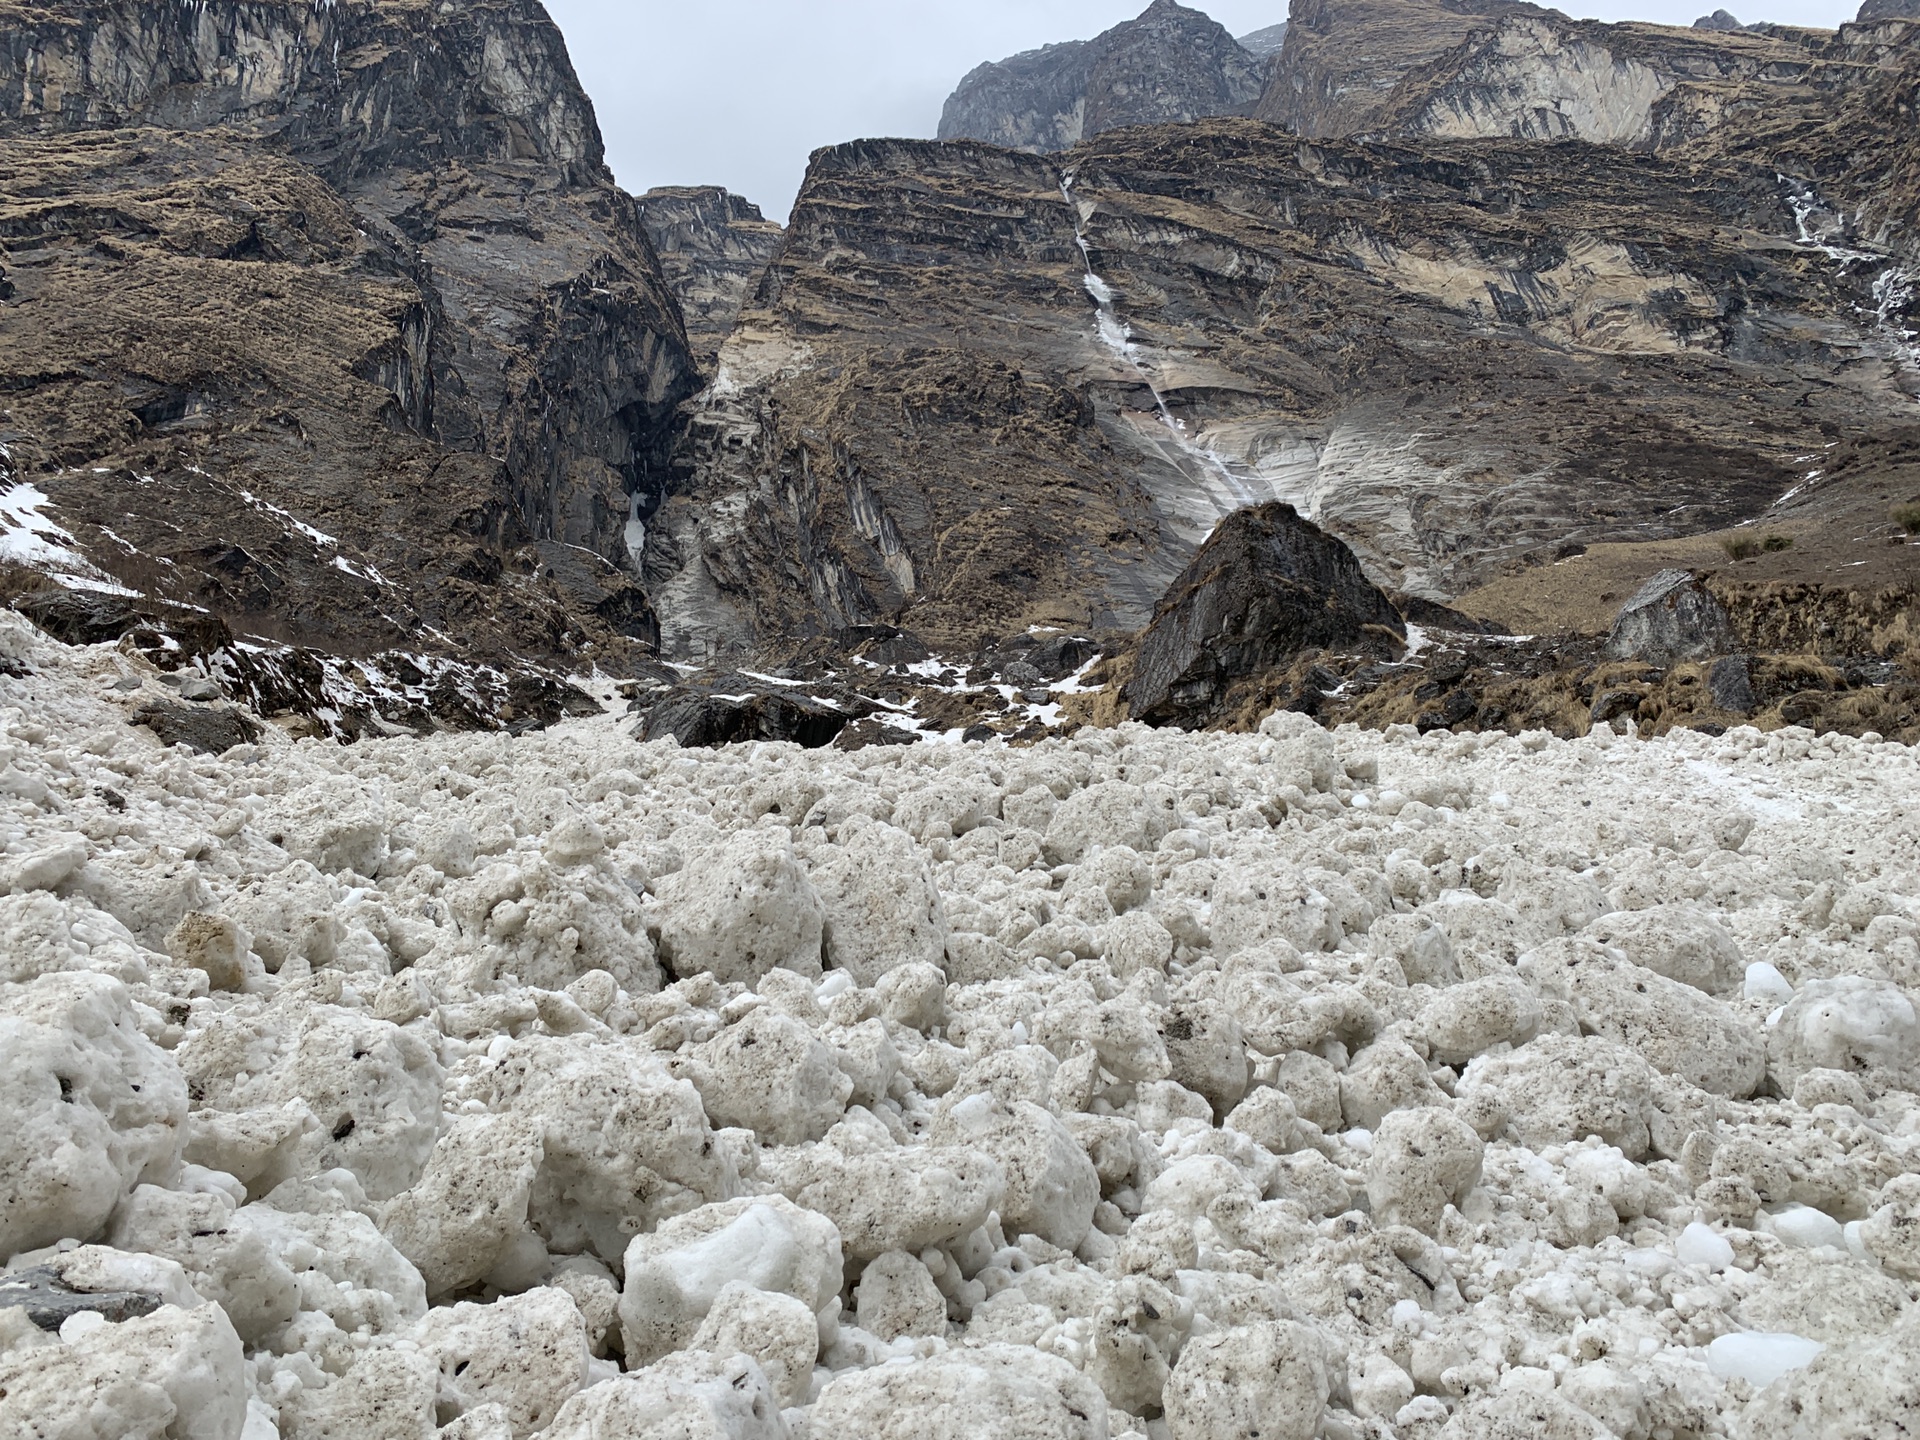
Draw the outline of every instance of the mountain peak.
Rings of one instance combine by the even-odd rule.
[[[939,130],[939,139],[980,139],[1012,148],[1040,152],[1061,151],[1091,136],[1122,126],[1181,122],[1211,116],[1249,114],[1265,88],[1269,50],[1244,46],[1206,13],[1170,0],[1156,0],[1140,15],[1088,41],[1069,42],[982,65],[966,76],[946,105]]]

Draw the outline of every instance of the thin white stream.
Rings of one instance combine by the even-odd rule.
[[[1132,368],[1152,395],[1161,421],[1180,451],[1200,466],[1204,476],[1224,485],[1230,509],[1255,505],[1265,498],[1247,485],[1215,450],[1197,444],[1187,433],[1185,424],[1175,415],[1133,341],[1131,329],[1119,310],[1116,290],[1097,272],[1079,204],[1072,195],[1073,175],[1062,176],[1061,193],[1074,217],[1076,242],[1081,251],[1085,268],[1084,285],[1097,308],[1097,333],[1102,343]]]
[[[1808,186],[1781,174],[1778,178],[1788,191],[1788,203],[1794,215],[1799,244],[1834,261],[1843,275],[1855,266],[1881,267],[1871,289],[1875,308],[1859,312],[1870,317],[1891,351],[1890,358],[1911,375],[1920,375],[1920,333],[1900,323],[1913,298],[1916,278],[1889,255],[1833,243],[1845,235],[1845,222]]]

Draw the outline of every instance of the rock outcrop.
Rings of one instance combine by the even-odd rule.
[[[1622,609],[1609,636],[1608,653],[1612,659],[1637,659],[1662,664],[1726,655],[1734,643],[1732,626],[1726,611],[1701,578],[1685,570],[1665,570],[1650,578]]]
[[[1107,134],[1056,160],[970,143],[860,142],[817,155],[782,249],[719,357],[723,379],[692,405],[671,494],[648,526],[643,574],[675,659],[872,623],[904,625],[945,655],[1042,623],[1073,630],[1138,629],[1223,515],[1279,499],[1349,545],[1381,588],[1444,602],[1528,557],[1550,561],[1568,545],[1700,533],[1758,516],[1804,481],[1809,457],[1845,433],[1870,450],[1911,412],[1898,347],[1876,323],[1873,288],[1888,262],[1842,265],[1800,237],[1793,196],[1758,162],[1671,162],[1600,145],[1441,141],[1305,144],[1267,125],[1222,119]]]
[[[782,242],[783,230],[750,202],[719,187],[656,188],[638,199],[640,216],[657,253],[667,281],[679,303],[694,356],[709,373],[719,350]]]
[[[1255,115],[1308,136],[1325,138],[1377,134],[1473,138],[1506,136],[1546,140],[1572,138],[1651,149],[1675,133],[1664,106],[1684,86],[1697,112],[1703,91],[1752,84],[1786,89],[1802,81],[1820,57],[1807,32],[1757,33],[1720,24],[1690,29],[1571,20],[1558,12],[1508,0],[1296,0],[1286,44]]]
[[[938,132],[941,140],[973,139],[1034,152],[1061,151],[1089,137],[1123,126],[1164,124],[1214,116],[1247,114],[1260,97],[1266,80],[1265,51],[1247,49],[1207,15],[1169,0],[1156,0],[1145,12],[1090,41],[1059,44],[984,65],[969,74],[946,104]]]
[[[620,655],[651,638],[652,614],[626,567],[628,522],[659,495],[675,408],[695,385],[682,322],[633,202],[611,183],[594,118],[555,27],[535,0],[352,0],[318,6],[214,0],[195,6],[102,2],[0,7],[0,167],[10,176],[0,215],[7,299],[0,308],[1,432],[19,483],[37,487],[55,569],[216,611],[239,632],[357,655],[394,647],[472,657]]]
[[[1404,635],[1404,624],[1385,595],[1365,577],[1353,552],[1280,502],[1271,502],[1230,514],[1170,588],[1142,637],[1126,695],[1133,717],[1157,724],[1179,723],[1195,729],[1218,714],[1233,683],[1279,667],[1310,648],[1354,647],[1368,639],[1390,651]]]

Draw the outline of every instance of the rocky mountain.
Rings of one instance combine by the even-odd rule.
[[[1258,57],[1265,58],[1276,54],[1283,48],[1287,26],[1286,21],[1240,37],[1237,41],[1241,47]]]
[[[1794,192],[1757,166],[1670,163],[1612,148],[1501,141],[1308,144],[1252,121],[1218,121],[1105,135],[1056,160],[964,143],[863,142],[818,156],[780,256],[720,357],[727,378],[693,405],[675,484],[647,547],[646,573],[674,655],[878,620],[909,626],[938,649],[1033,624],[1136,628],[1221,517],[1249,503],[1283,499],[1354,547],[1380,584],[1443,601],[1566,547],[1710,531],[1768,514],[1833,441],[1912,419],[1905,354],[1871,307],[1888,263],[1844,265],[1798,235]]]
[[[720,346],[733,329],[742,308],[781,245],[783,227],[764,218],[756,205],[719,187],[656,188],[638,199],[640,218],[660,258],[663,274],[679,303],[694,356],[704,372],[710,374]]]
[[[1544,640],[1522,694],[1467,707],[1350,629],[1159,664],[1148,642],[1224,518],[1289,506],[1412,625],[1470,636],[1495,623],[1592,640],[1651,573],[1710,570],[1738,641],[1757,649],[1848,636],[1844,677],[1896,657],[1912,568],[1889,509],[1920,494],[1920,329],[1914,286],[1920,27],[1895,16],[1827,32],[1602,26],[1499,0],[1300,0],[1252,118],[1182,118],[1250,94],[1262,63],[1199,13],[1163,2],[1102,38],[988,71],[1053,86],[1000,141],[859,141],[819,152],[785,231],[717,187],[621,194],[555,29],[532,0],[151,8],[75,3],[4,10],[0,146],[15,182],[0,205],[0,437],[8,592],[89,586],[94,599],[26,598],[40,624],[185,659],[260,705],[409,725],[552,713],[557,671],[627,674],[689,734],[806,720],[824,735],[905,705],[946,731],[1041,726],[1051,685],[1110,687],[1083,712],[1116,719],[1157,665],[1167,680],[1139,711],[1182,723],[1236,723],[1274,700],[1376,720],[1529,714],[1562,729],[1588,685],[1553,668],[1606,658]],[[849,685],[847,665],[887,676],[879,691]],[[684,682],[654,657],[715,667]],[[1203,671],[1219,682],[1165,706]]]
[[[597,127],[557,29],[534,0],[343,0],[339,4],[74,0],[59,5],[0,5],[0,270],[0,437],[11,457],[13,533],[59,534],[77,577],[216,612],[241,632],[358,657],[389,650],[498,662],[636,656],[655,633],[653,612],[627,568],[628,523],[660,490],[677,406],[698,386],[682,319],[634,202],[611,183]]]
[[[1156,0],[1142,15],[1086,42],[1068,42],[984,65],[967,75],[945,106],[938,133],[941,140],[971,139],[1034,152],[1059,151],[1116,127],[1183,122],[1212,115],[1247,114],[1261,96],[1266,80],[1265,50],[1247,50],[1207,15],[1169,0]]]

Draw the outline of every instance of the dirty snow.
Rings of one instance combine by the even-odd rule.
[[[0,826],[0,1434],[253,1440],[674,1436],[799,1440],[1279,1436],[1286,1440],[1892,1435],[1920,1406],[1920,777],[1909,749],[1794,730],[1634,739],[1328,733],[1281,714],[1250,736],[1090,730],[1036,744],[682,752],[609,713],[536,735],[295,743],[279,731],[216,759],[170,750],[128,723],[127,654],[63,648],[1,614]]]

